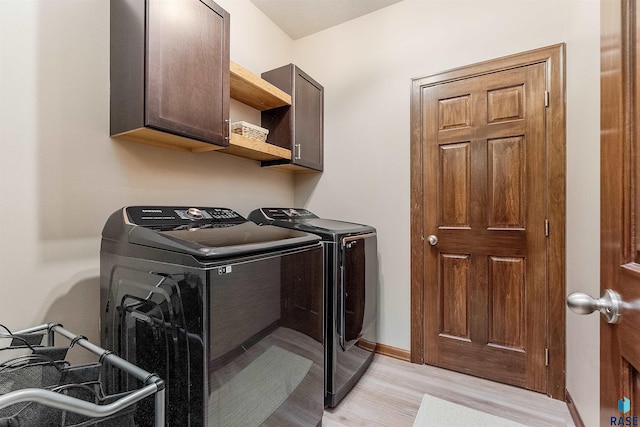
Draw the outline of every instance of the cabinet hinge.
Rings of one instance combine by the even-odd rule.
[[[545,103],[545,108],[548,107],[549,107],[549,91],[545,91],[544,97]]]
[[[550,231],[550,224],[548,219],[545,219],[545,236],[548,237],[549,237]]]
[[[545,366],[549,366],[549,349],[547,348],[545,348]]]

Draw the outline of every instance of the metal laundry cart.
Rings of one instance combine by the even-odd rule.
[[[164,381],[156,375],[139,368],[123,359],[56,324],[45,324],[13,333],[0,325],[0,427],[27,426],[137,426],[134,416],[136,404],[154,395],[154,407],[153,426],[165,426],[165,396]],[[137,389],[115,395],[105,395],[105,369],[117,369],[136,380],[139,385]],[[97,356],[97,362],[82,364],[71,363],[68,359],[68,350],[77,346]],[[55,339],[58,335],[70,341],[66,346],[56,345]]]

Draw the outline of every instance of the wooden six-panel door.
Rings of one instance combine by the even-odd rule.
[[[640,66],[637,61],[640,56],[640,14],[636,0],[607,0],[601,2],[601,109],[601,201],[600,284],[602,294],[607,289],[615,290],[623,301],[637,303],[640,299],[640,167]],[[640,412],[640,310],[625,309],[618,324],[608,324],[602,315],[600,325],[600,426],[620,425],[637,426]],[[629,407],[619,406],[618,401],[626,399]]]
[[[545,63],[539,63],[422,88],[422,119],[424,215],[424,279],[425,363],[539,391],[546,391],[545,351],[546,347],[546,229],[547,204],[545,134]]]

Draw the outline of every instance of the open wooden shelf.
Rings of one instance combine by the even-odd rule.
[[[255,75],[233,61],[230,61],[230,97],[261,111],[267,110],[284,106],[291,105],[291,96],[270,83]]]
[[[221,152],[260,161],[291,160],[291,150],[237,134],[230,133],[229,147],[224,147],[144,127],[112,136],[138,142],[176,150],[198,152],[217,150]],[[232,61],[230,67],[231,97],[245,104],[262,111],[284,106],[291,105],[291,96]]]
[[[231,133],[230,145],[217,151],[225,153],[260,161],[267,161],[287,159],[287,160],[291,159],[291,150],[285,149],[278,146],[257,140],[252,138],[248,138],[239,134]]]
[[[149,128],[143,127],[111,136],[117,138],[121,138],[130,141],[147,144],[179,151],[201,152],[219,150],[225,147],[189,138],[188,138]]]

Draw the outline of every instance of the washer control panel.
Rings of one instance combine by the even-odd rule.
[[[125,208],[125,215],[129,223],[151,228],[171,229],[194,226],[196,223],[199,228],[231,225],[246,222],[246,219],[231,209],[215,207],[179,207],[157,206],[132,206]]]

